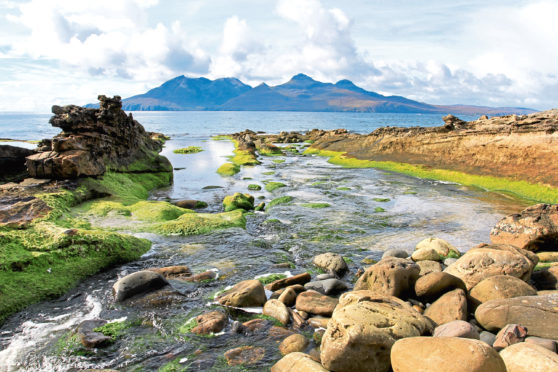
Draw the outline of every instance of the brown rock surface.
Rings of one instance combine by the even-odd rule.
[[[256,280],[246,280],[238,283],[232,288],[226,291],[217,298],[217,301],[221,304],[226,306],[241,307],[263,306],[267,300],[264,288],[260,281]]]
[[[483,280],[480,282],[470,290],[469,295],[474,305],[477,306],[482,303],[492,300],[510,298],[524,296],[533,296],[537,294],[535,289],[520,279],[512,276],[504,275],[497,275]]]
[[[490,331],[494,331],[499,330],[509,324],[520,324],[528,329],[529,336],[536,336],[544,338],[558,339],[558,295],[549,295],[547,296],[532,296],[518,297],[507,299],[489,301],[479,306],[475,312],[475,317],[478,323],[484,328]]]
[[[317,138],[311,147],[316,149],[342,152],[353,158],[381,161],[391,161],[429,166],[435,168],[450,169],[468,173],[512,178],[558,186],[558,146],[554,146],[558,138],[558,110],[551,110],[527,115],[518,116],[512,115],[472,121],[462,125],[455,126],[451,122],[446,126],[431,128],[404,128],[388,127],[380,128],[367,135],[349,134],[325,134]]]
[[[265,289],[272,291],[276,291],[283,288],[294,285],[299,284],[303,285],[311,280],[311,275],[307,272],[299,274],[293,276],[282,279],[280,279],[266,285]]]
[[[496,350],[500,350],[514,344],[524,341],[527,334],[527,329],[521,325],[515,324],[508,324],[497,333],[496,338],[492,345]]]
[[[540,290],[554,290],[558,289],[558,266],[551,266],[551,267],[539,271],[533,272],[532,276],[532,280],[535,284],[536,288]]]
[[[296,306],[295,306],[298,311],[303,311],[312,314],[324,316],[329,317],[333,312],[339,301],[335,298],[320,294],[321,293],[311,290],[309,290],[298,295],[296,301]]]
[[[280,353],[284,356],[290,353],[297,352],[302,352],[305,350],[309,343],[308,339],[301,334],[294,334],[289,336],[283,340],[279,346]]]
[[[442,296],[432,304],[424,311],[424,315],[433,320],[436,324],[441,325],[456,320],[467,320],[467,300],[465,291],[462,289],[456,289],[447,293]]]
[[[558,204],[553,205],[547,204],[537,204],[527,208],[520,213],[507,216],[497,223],[490,232],[490,238],[493,243],[498,244],[510,244],[533,252],[542,251],[554,251],[558,250]]]
[[[327,272],[331,272],[337,276],[341,277],[348,271],[348,267],[346,263],[341,255],[334,253],[328,252],[315,256],[313,259],[313,263],[318,267],[326,271]]]
[[[422,276],[435,272],[442,272],[443,270],[441,263],[436,261],[427,260],[424,260],[416,262],[420,269],[419,275]]]
[[[399,340],[391,348],[391,364],[394,372],[506,372],[506,367],[503,360],[495,350],[484,342],[471,339],[447,337],[442,338],[434,337],[412,337]]]
[[[541,346],[528,343],[518,343],[507,348],[501,351],[500,355],[504,361],[508,372],[529,372],[542,371],[553,372],[558,371],[558,355]]]
[[[61,107],[53,106],[52,111],[54,115],[50,120],[51,125],[62,128],[62,133],[52,139],[50,149],[27,157],[27,167],[31,177],[57,179],[76,178],[82,176],[100,176],[107,170],[126,172],[172,172],[172,167],[167,158],[158,155],[162,148],[162,142],[153,139],[138,122],[133,119],[132,115],[126,115],[121,109],[122,105],[119,97],[109,98],[99,95],[100,109],[89,109],[73,105]]]
[[[479,339],[480,335],[474,326],[468,322],[461,320],[456,320],[446,323],[435,328],[433,335],[435,337],[454,337],[475,339]]]
[[[432,332],[433,328],[432,322],[414,310],[405,302],[395,297],[378,295],[370,291],[355,291],[345,293],[340,297],[340,301],[332,316],[321,342],[321,357],[322,365],[327,369],[334,371],[366,371],[387,372],[390,367],[390,348],[397,339],[407,337],[418,336]]]
[[[254,364],[262,360],[265,354],[265,350],[263,347],[245,346],[236,348],[226,351],[224,355],[226,359],[229,366],[244,365],[249,365]]]
[[[278,299],[280,301],[285,304],[285,305],[290,307],[294,305],[296,300],[297,295],[296,291],[292,288],[291,287],[287,287],[281,294]]]
[[[289,312],[287,308],[284,303],[280,301],[275,299],[271,299],[266,302],[263,307],[263,314],[274,318],[278,320],[282,324],[286,326],[289,322],[290,318]]]
[[[444,271],[457,277],[463,280],[469,290],[483,280],[489,277],[499,275],[509,275],[517,277],[525,281],[530,278],[531,273],[538,261],[538,257],[533,253],[510,245],[500,244],[494,244],[473,248],[468,251],[454,263],[445,269]]]
[[[162,275],[167,279],[183,279],[191,276],[192,274],[190,270],[187,266],[167,266],[169,267],[153,268],[147,270],[152,271],[158,273]]]
[[[227,316],[223,313],[219,311],[214,311],[206,313],[197,316],[196,320],[198,325],[192,329],[192,333],[200,334],[204,334],[217,333],[223,330],[226,325],[227,321]]]
[[[286,355],[274,365],[273,365],[270,372],[327,372],[326,368],[323,368],[321,364],[315,361],[308,355],[303,353],[298,352],[294,352]]]
[[[421,277],[415,282],[415,289],[416,295],[425,299],[428,301],[436,298],[449,291],[459,288],[465,290],[466,286],[462,280],[450,274],[443,272],[434,272]]]
[[[369,290],[378,294],[397,297],[414,288],[414,285],[419,276],[420,267],[411,260],[392,257],[386,257],[375,264],[367,268],[362,276],[360,276],[354,287],[354,291],[361,290]]]

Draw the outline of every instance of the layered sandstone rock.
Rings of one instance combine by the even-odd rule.
[[[132,115],[126,115],[122,110],[120,97],[109,98],[100,95],[100,109],[89,109],[73,105],[61,107],[53,106],[52,111],[54,115],[50,120],[51,125],[61,128],[63,132],[49,141],[42,141],[41,152],[27,157],[27,167],[31,177],[55,179],[68,179],[83,176],[98,176],[109,170],[124,172],[172,172],[172,167],[167,158],[158,155],[162,148],[162,142],[151,138],[151,134],[145,131],[142,125],[133,119]]]
[[[436,168],[449,169],[475,174],[512,178],[558,186],[558,128],[558,110],[549,110],[528,115],[518,116],[514,115],[481,119],[465,123],[446,117],[446,125],[433,128],[416,127],[412,128],[400,128],[390,127],[380,128],[367,135],[324,133],[320,136],[316,136],[317,141],[312,144],[312,148],[347,153],[348,157],[380,161],[391,161],[423,165]]]

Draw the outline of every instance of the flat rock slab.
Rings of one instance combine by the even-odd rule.
[[[298,311],[303,311],[307,313],[312,314],[330,317],[338,303],[338,299],[324,295],[312,290],[309,290],[298,295],[296,301],[296,306],[295,306]]]
[[[161,274],[146,270],[140,271],[128,275],[118,280],[113,286],[113,292],[116,302],[119,302],[138,294],[145,293],[156,290],[168,284],[165,278]]]
[[[272,291],[276,291],[283,288],[294,285],[298,284],[303,285],[311,280],[311,275],[306,272],[299,274],[293,276],[275,281],[266,285],[265,289]]]
[[[223,313],[219,311],[214,311],[206,313],[197,316],[196,319],[198,325],[192,329],[192,333],[201,334],[206,334],[217,333],[223,330],[226,325],[228,320],[227,316]]]
[[[508,324],[520,324],[528,329],[528,335],[553,339],[558,339],[558,294],[544,296],[532,296],[518,297],[507,299],[489,301],[481,305],[476,309],[475,316],[478,323],[484,328],[490,331],[497,331],[503,328]]]
[[[255,307],[263,306],[267,299],[264,288],[260,281],[256,280],[246,280],[238,283],[232,288],[226,291],[216,299],[219,303],[226,306],[239,307],[250,307],[257,306]]]
[[[398,297],[409,290],[414,288],[414,285],[419,276],[420,269],[419,266],[410,260],[393,257],[388,257],[381,260],[377,263],[367,268],[357,281],[354,287],[354,291],[361,290],[369,290],[381,295],[392,296]]]

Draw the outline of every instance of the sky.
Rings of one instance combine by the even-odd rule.
[[[433,104],[464,104],[527,107],[543,110],[558,107],[558,0],[521,1],[517,0],[352,0],[348,1],[316,0],[32,0],[22,1],[0,0],[0,111],[49,112],[51,105],[94,103],[98,94],[129,96],[143,93],[176,76],[235,77],[252,86],[265,82],[270,85],[283,83],[298,73],[305,73],[320,81],[332,82],[347,78],[366,89],[388,95],[399,95]]]

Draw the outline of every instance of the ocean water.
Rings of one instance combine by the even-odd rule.
[[[216,306],[213,302],[213,294],[241,281],[272,273],[296,274],[305,271],[316,273],[311,257],[327,251],[343,254],[351,270],[343,279],[352,287],[355,272],[372,260],[379,260],[384,251],[391,248],[403,249],[411,253],[418,242],[432,236],[443,238],[463,252],[487,240],[490,229],[503,216],[520,211],[525,205],[504,195],[444,182],[420,179],[374,169],[347,169],[328,163],[326,158],[302,155],[305,144],[296,145],[296,152],[287,150],[283,156],[259,157],[261,165],[243,168],[233,177],[222,177],[215,172],[233,154],[232,142],[211,140],[211,135],[235,132],[247,129],[269,131],[347,128],[353,132],[367,133],[381,126],[433,126],[443,124],[440,115],[388,114],[229,112],[136,112],[133,116],[149,130],[171,135],[162,152],[174,164],[174,181],[172,185],[152,192],[151,200],[198,199],[208,203],[208,207],[200,212],[214,213],[222,211],[222,198],[235,192],[250,192],[257,200],[267,202],[282,196],[292,196],[292,202],[248,215],[246,229],[232,228],[196,236],[165,236],[130,231],[130,226],[115,217],[95,218],[90,221],[94,227],[110,228],[152,240],[152,248],[138,260],[111,268],[85,279],[63,296],[33,305],[9,318],[0,328],[0,371],[71,371],[89,368],[110,368],[122,371],[156,371],[165,366],[169,370],[222,371],[237,370],[227,365],[224,356],[226,351],[244,345],[264,348],[262,359],[241,368],[248,371],[268,370],[280,358],[277,341],[264,332],[245,334],[233,331],[233,320],[244,321],[253,316]],[[173,265],[187,265],[195,275],[209,270],[217,272],[218,279],[201,283],[170,283],[184,296],[159,305],[115,304],[112,298],[112,286],[118,278],[135,271]],[[59,347],[82,321],[94,318],[116,321],[126,319],[134,324],[114,344],[82,355]],[[1,114],[0,119],[1,138],[33,140],[58,134],[59,129],[48,126],[49,115],[29,115]],[[190,319],[213,308],[226,311],[230,321],[224,331],[211,338],[181,333],[180,327]],[[174,149],[193,145],[200,146],[204,151],[194,154],[173,154]],[[266,182],[281,182],[285,186],[272,191],[265,191]],[[248,191],[249,183],[263,186],[261,191]],[[308,208],[313,202],[329,205],[321,209]],[[303,331],[310,335],[314,330],[307,326]]]

